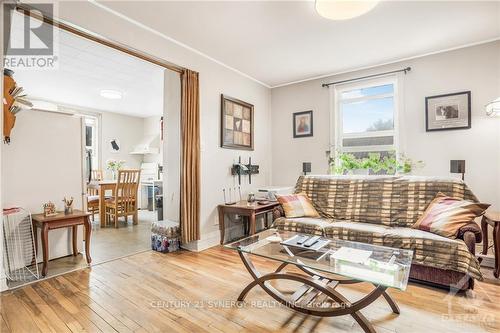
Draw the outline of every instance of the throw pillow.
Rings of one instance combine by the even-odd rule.
[[[433,233],[450,238],[456,238],[460,228],[474,222],[474,218],[481,216],[490,205],[488,204],[477,203],[447,196],[443,193],[439,192],[413,226],[413,228]]]
[[[320,216],[305,193],[300,193],[292,195],[277,195],[278,202],[282,205],[286,218],[307,217],[318,217]]]

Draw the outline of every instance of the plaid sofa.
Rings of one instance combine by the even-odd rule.
[[[453,286],[462,289],[473,288],[474,279],[482,279],[478,261],[475,257],[475,244],[481,241],[481,232],[478,226],[474,224],[464,227],[459,231],[457,239],[451,239],[427,232],[410,228],[439,191],[451,196],[477,202],[477,198],[461,180],[431,177],[399,176],[303,176],[298,179],[294,193],[306,193],[321,216],[320,218],[285,218],[281,207],[277,207],[274,212],[274,225],[277,229],[313,234],[398,248],[410,249],[415,252],[410,273],[411,279],[447,287]]]

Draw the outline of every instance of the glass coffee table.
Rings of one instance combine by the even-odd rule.
[[[254,280],[244,288],[238,297],[238,301],[243,301],[250,290],[258,285],[275,300],[292,309],[302,313],[324,317],[350,315],[355,319],[365,332],[375,332],[374,327],[360,311],[380,297],[384,297],[394,313],[400,314],[399,307],[387,292],[386,288],[406,289],[413,255],[413,251],[322,237],[309,247],[305,247],[300,241],[308,240],[313,235],[308,235],[270,229],[224,246],[237,251],[244,265]],[[350,301],[335,288],[342,284],[352,284],[366,282],[374,284],[374,289],[359,300]],[[251,254],[276,261],[280,264],[273,273],[262,274],[256,269],[251,260]],[[277,280],[285,280],[298,282],[300,286],[292,293],[283,293],[270,283]],[[289,264],[298,268],[295,272],[283,271]]]

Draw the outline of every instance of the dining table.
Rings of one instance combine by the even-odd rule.
[[[99,181],[91,181],[88,185],[89,188],[93,188],[98,190],[99,200],[99,211],[100,223],[101,227],[105,227],[105,222],[106,212],[105,208],[106,192],[111,190],[112,194],[110,195],[114,196],[114,192],[117,184],[117,180],[103,180]]]

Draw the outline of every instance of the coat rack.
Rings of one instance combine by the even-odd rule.
[[[231,174],[234,176],[238,175],[238,182],[240,186],[241,184],[241,176],[244,175],[248,175],[249,183],[250,185],[251,183],[252,174],[259,174],[259,166],[257,165],[252,165],[251,161],[251,157],[249,157],[249,161],[246,165],[241,162],[241,156],[240,156],[237,164],[233,164],[232,168],[231,169]]]

